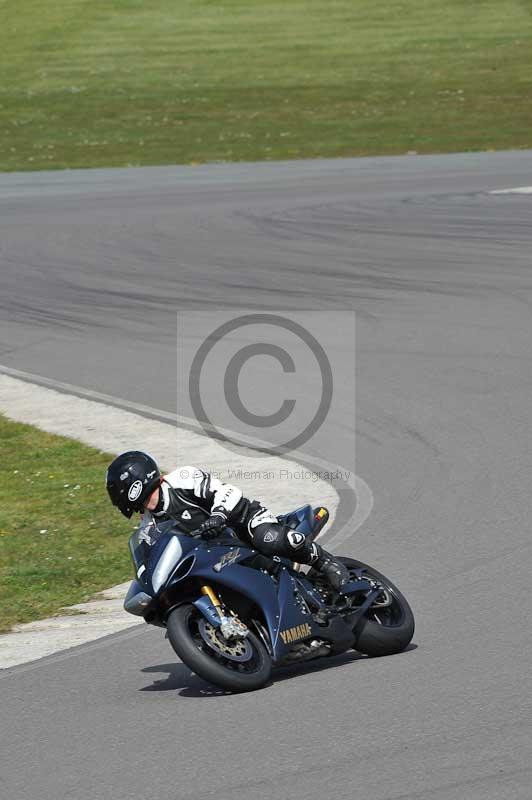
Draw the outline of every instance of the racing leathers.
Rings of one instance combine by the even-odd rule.
[[[243,496],[241,490],[196,467],[187,466],[178,469],[162,477],[158,504],[152,512],[145,511],[145,520],[163,521],[172,518],[184,532],[202,531],[207,535],[218,528],[230,527],[241,540],[249,542],[258,551],[268,556],[284,557],[302,564],[308,564],[322,572],[334,588],[338,589],[350,578],[346,567],[315,543],[310,543],[299,533],[280,523],[274,514],[257,500],[250,500]]]

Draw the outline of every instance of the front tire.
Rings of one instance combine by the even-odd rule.
[[[191,604],[184,604],[171,611],[167,621],[168,638],[174,650],[182,661],[199,676],[208,682],[226,690],[234,692],[245,692],[262,688],[270,680],[272,668],[271,658],[264,645],[251,630],[242,642],[247,643],[239,648],[227,646],[227,655],[223,654],[224,642],[222,637],[217,641],[213,627],[207,624],[199,611]],[[241,650],[243,655],[238,655],[238,660],[230,653]]]
[[[344,557],[339,558],[349,570],[363,570],[362,575],[375,580],[386,590],[390,604],[384,607],[377,606],[370,608],[366,615],[356,626],[356,637],[354,649],[362,653],[373,657],[390,655],[403,651],[411,641],[414,634],[415,624],[413,613],[406,599],[394,584],[385,576],[373,568],[359,561]]]

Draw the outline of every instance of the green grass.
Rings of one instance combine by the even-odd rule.
[[[58,0],[54,3],[32,0],[0,0],[0,45],[3,57],[0,84],[0,170],[6,170],[294,158],[532,147],[532,0],[326,0]]]
[[[63,606],[88,600],[96,592],[125,580],[133,574],[127,541],[133,525],[111,507],[104,485],[105,470],[112,457],[74,441],[45,433],[33,427],[12,422],[0,415],[0,452],[2,467],[0,492],[0,631],[6,631],[14,624],[46,617],[58,612]]]

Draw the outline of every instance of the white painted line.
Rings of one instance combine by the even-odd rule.
[[[41,386],[47,386],[59,392],[84,398],[109,405],[134,411],[140,414],[149,416],[173,423],[186,423],[187,419],[166,411],[158,410],[146,405],[116,398],[110,395],[41,376],[40,376],[0,364],[0,373]]]
[[[518,187],[506,189],[496,190],[492,190],[489,194],[532,194],[532,186],[526,186],[522,187]]]

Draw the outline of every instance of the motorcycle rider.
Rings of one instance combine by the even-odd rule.
[[[190,466],[183,467],[163,476],[155,460],[144,451],[127,451],[116,457],[107,469],[106,486],[112,503],[129,519],[134,512],[143,513],[147,522],[173,519],[184,532],[199,531],[204,539],[214,538],[228,525],[239,538],[248,542],[258,551],[268,556],[284,557],[302,564],[308,564],[323,574],[333,588],[338,590],[349,581],[349,572],[345,566],[315,542],[309,543],[302,534],[280,523],[275,515],[258,501],[246,499],[237,487],[223,482],[202,469]]]

